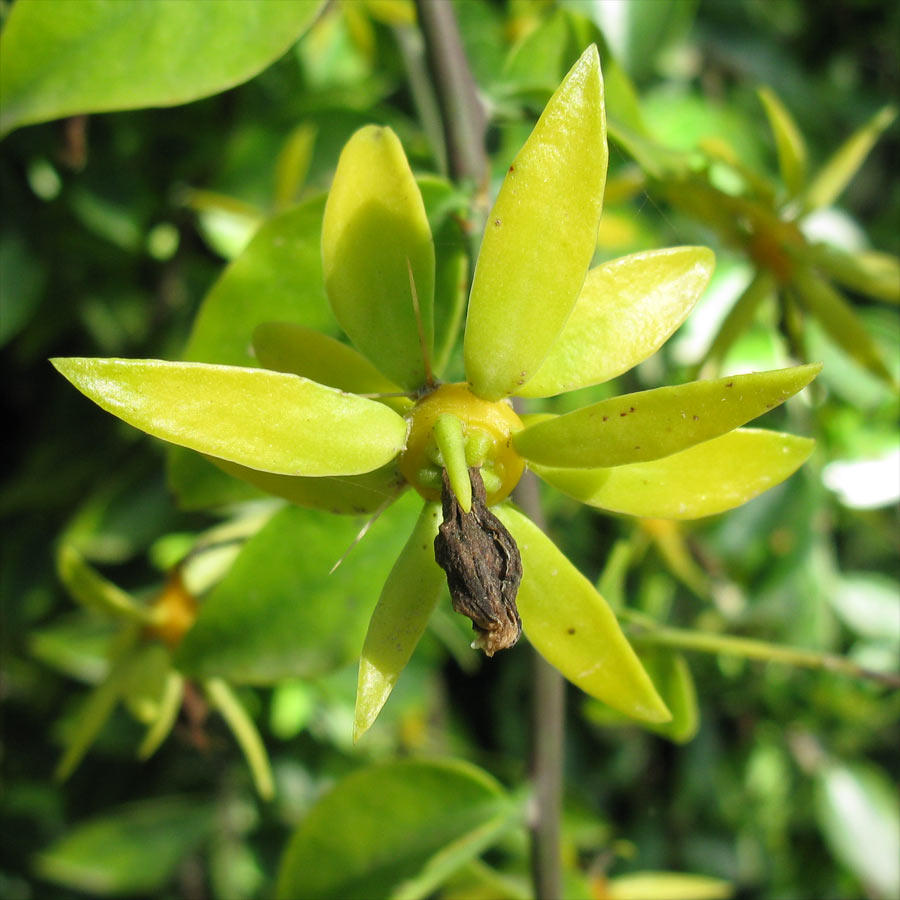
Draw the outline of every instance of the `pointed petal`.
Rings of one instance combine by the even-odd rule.
[[[72,598],[87,608],[122,621],[126,621],[144,625],[151,623],[154,617],[152,610],[139,604],[135,599],[104,577],[85,561],[79,552],[70,543],[63,543],[60,548],[57,559],[57,568],[59,576]]]
[[[210,678],[203,683],[205,693],[212,706],[221,714],[238,743],[244,755],[256,789],[262,799],[271,800],[275,793],[274,779],[265,745],[253,720],[226,682],[219,678]]]
[[[883,108],[865,125],[850,136],[816,174],[806,192],[804,199],[804,206],[807,211],[829,206],[838,198],[862,165],[865,159],[883,131],[889,127],[896,117],[897,111],[894,107],[888,106]]]
[[[550,100],[531,135],[511,165],[489,219],[476,266],[467,319],[464,348],[466,374],[476,394],[491,401],[514,392],[534,375],[574,307],[595,248],[607,162],[602,80],[596,46],[587,49]]]
[[[546,397],[606,381],[630,369],[656,352],[685,319],[705,289],[714,268],[714,254],[705,247],[680,247],[635,254],[603,264],[590,271],[570,317],[534,378],[516,392],[522,397]]]
[[[427,504],[420,515],[413,532],[389,575],[371,619],[360,660],[353,740],[358,740],[372,725],[409,660],[422,635],[443,587],[444,575],[434,559],[434,540],[441,522],[441,509],[439,504]]]
[[[427,350],[430,354],[433,336],[433,307],[435,268],[434,247],[422,197],[397,136],[388,128],[366,126],[355,133],[342,151],[326,207],[322,235],[322,255],[326,290],[338,321],[356,347],[370,359],[385,376],[405,388],[414,390],[425,382],[425,371],[407,261],[412,269]]]
[[[896,384],[895,378],[887,367],[879,348],[854,309],[831,284],[809,268],[797,265],[791,283],[797,298],[805,309],[817,318],[827,333],[848,355],[883,381],[892,386]]]
[[[297,506],[340,514],[356,515],[375,512],[384,506],[390,498],[398,496],[407,484],[393,462],[373,471],[357,475],[326,477],[311,477],[280,475],[253,469],[213,457],[205,457],[223,471],[274,496],[282,498]]]
[[[99,359],[52,359],[54,366],[85,395],[126,422],[164,440],[252,468],[289,475],[321,476],[358,474],[383,466],[399,453],[405,442],[406,422],[383,404],[334,390],[296,376],[249,368],[152,360]]]
[[[172,669],[166,673],[166,681],[155,720],[150,724],[138,750],[138,758],[143,761],[152,756],[171,731],[175,723],[182,702],[184,678],[176,671]]]
[[[764,107],[775,141],[780,173],[792,196],[798,195],[805,186],[807,154],[805,142],[793,118],[776,94],[767,87],[761,87],[757,93]]]
[[[653,722],[667,721],[671,716],[622,631],[612,611],[604,599],[534,523],[511,506],[501,504],[492,509],[516,539],[522,557],[523,577],[516,600],[526,636],[544,658],[580,689],[633,718]]]
[[[584,469],[533,466],[536,473],[550,484],[583,503],[610,511],[648,518],[690,519],[717,514],[742,504],[786,479],[808,458],[814,446],[813,440],[792,435],[758,429],[740,429],[660,459],[608,468]]]
[[[787,369],[701,381],[615,397],[529,427],[514,435],[513,442],[517,451],[528,460],[544,465],[580,468],[607,467],[658,459],[726,433],[761,415],[780,404],[807,385],[821,369],[821,364],[812,364]]]
[[[381,374],[369,360],[351,347],[314,329],[294,323],[266,322],[254,329],[252,341],[254,352],[261,366],[270,370],[297,375],[318,383],[352,393],[396,393],[401,389]]]
[[[818,244],[810,248],[810,255],[813,262],[840,284],[871,297],[900,305],[900,259],[895,255],[874,250],[848,251],[826,244]]]

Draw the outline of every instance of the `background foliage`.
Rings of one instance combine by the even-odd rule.
[[[2,493],[2,619],[3,777],[0,894],[13,898],[125,894],[234,900],[271,895],[291,831],[353,834],[363,857],[379,844],[346,797],[398,797],[393,848],[437,818],[447,830],[383,871],[385,892],[402,882],[408,896],[517,897],[527,890],[527,846],[517,818],[528,760],[528,658],[524,646],[486,662],[468,651],[468,632],[444,603],[378,723],[358,746],[350,741],[358,647],[386,565],[404,542],[413,513],[401,504],[380,522],[333,581],[309,563],[342,556],[359,523],[259,503],[204,512],[210,500],[247,501],[247,488],[165,450],[80,399],[45,361],[52,355],[241,359],[245,345],[224,346],[214,316],[188,336],[205,294],[232,326],[252,301],[271,309],[305,296],[317,266],[320,204],[344,142],[356,128],[373,120],[396,129],[417,173],[440,172],[443,157],[419,94],[416,34],[404,3],[335,3],[313,25],[306,10],[277,23],[278,41],[240,21],[212,36],[195,21],[172,25],[187,43],[173,77],[199,85],[194,93],[155,93],[141,54],[121,51],[143,20],[123,23],[109,56],[85,42],[83,63],[109,81],[84,107],[67,99],[79,84],[50,75],[39,93],[53,102],[29,118],[5,31],[3,128],[57,115],[199,100],[183,105],[82,116],[15,129],[0,146],[0,290],[7,462]],[[674,244],[704,243],[717,251],[717,272],[703,302],[665,350],[612,384],[565,397],[570,404],[691,378],[727,311],[749,282],[757,260],[679,194],[674,151],[734,155],[709,178],[728,197],[741,166],[778,185],[777,150],[756,90],[765,83],[783,100],[805,137],[813,170],[898,94],[898,7],[876,2],[782,2],[498,3],[454,2],[468,58],[490,111],[489,150],[498,180],[550,92],[585,43],[599,38],[612,115],[622,127],[610,147],[610,182],[598,249],[599,259]],[[616,721],[602,705],[570,689],[563,838],[572,896],[668,896],[676,887],[628,882],[627,873],[666,870],[723,878],[741,897],[897,897],[897,692],[837,673],[749,662],[738,655],[664,655],[646,648],[646,661],[684,711],[679,728],[660,734]],[[861,365],[814,318],[792,325],[791,306],[763,303],[720,361],[727,372],[783,366],[802,349],[827,365],[810,400],[773,413],[771,425],[818,438],[815,458],[790,481],[737,511],[685,527],[600,516],[550,491],[545,498],[552,536],[613,603],[681,628],[730,633],[849,656],[872,669],[896,673],[900,651],[897,556],[898,403],[888,378]],[[260,801],[234,739],[192,688],[173,735],[147,763],[134,760],[142,730],[123,708],[115,713],[76,773],[63,786],[50,780],[64,737],[76,727],[87,687],[103,678],[114,625],[76,607],[57,575],[56,551],[63,539],[124,590],[151,600],[198,535],[189,576],[207,601],[179,661],[191,678],[228,678],[264,737],[277,788],[273,802]],[[892,172],[899,134],[892,125],[838,200],[806,221],[805,232],[844,250],[897,251],[900,188]],[[846,294],[891,379],[899,375],[898,309],[851,289]],[[463,246],[455,211],[466,201],[436,184],[424,192],[433,229],[448,246]],[[243,70],[216,75],[208,58],[239,45]],[[490,774],[449,762],[445,771],[397,758],[420,755],[463,758]],[[648,138],[628,141],[638,109],[623,72],[634,81]],[[22,52],[34,61],[53,37],[32,31]],[[302,839],[295,836],[281,874],[304,863]],[[720,892],[720,882],[694,882],[686,895]],[[416,812],[416,784],[434,801]],[[346,775],[324,809],[313,804]],[[433,854],[454,841],[458,856]],[[0,7],[10,29],[14,4]]]

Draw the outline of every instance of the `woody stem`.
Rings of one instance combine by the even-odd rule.
[[[532,877],[537,900],[554,900],[562,896],[561,864],[559,843],[564,760],[565,706],[565,683],[561,674],[533,650],[532,655],[532,747],[531,774],[533,789],[530,817]],[[514,500],[541,530],[546,530],[546,523],[541,506],[537,478],[527,470],[514,493]]]

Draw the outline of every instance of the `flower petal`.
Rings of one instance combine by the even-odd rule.
[[[425,370],[408,269],[412,269],[427,350],[430,354],[433,336],[433,306],[435,271],[434,245],[422,198],[397,135],[390,129],[367,125],[355,133],[342,151],[325,210],[322,233],[322,253],[325,284],[335,315],[355,346],[369,358],[384,375],[405,388],[415,389],[425,381]]]
[[[156,437],[249,467],[280,474],[313,476],[358,474],[376,469],[390,461],[404,446],[407,424],[399,415],[380,403],[340,392],[296,376],[248,368],[154,360],[98,359],[71,358],[51,360],[56,368],[83,393],[107,411]]]
[[[205,457],[224,472],[258,488],[268,494],[282,498],[300,507],[325,511],[335,514],[355,515],[376,512],[392,497],[397,497],[407,484],[393,461],[385,466],[359,475],[324,477],[311,477],[280,475],[253,469],[213,457]]]
[[[511,506],[501,504],[492,509],[516,539],[522,557],[523,577],[516,600],[526,636],[543,657],[583,691],[622,712],[643,721],[660,722],[669,720],[671,716],[626,638],[606,601],[533,522]]]
[[[714,268],[714,254],[705,247],[680,247],[634,254],[600,265],[590,271],[570,317],[537,373],[517,394],[528,397],[546,397],[606,381],[630,369],[653,354],[683,322],[705,289]]]
[[[597,48],[591,45],[579,59],[547,105],[531,135],[511,166],[489,217],[475,271],[468,312],[464,348],[466,374],[476,394],[491,401],[514,392],[534,375],[565,323],[581,289],[595,248],[607,162],[607,153],[602,82]]]
[[[354,727],[354,741],[359,739],[372,725],[409,660],[424,631],[444,585],[444,575],[434,559],[434,540],[441,522],[440,504],[426,504],[408,541],[390,572],[370,621],[360,660]]]
[[[815,442],[802,437],[759,429],[737,430],[660,459],[608,468],[580,469],[533,466],[535,472],[553,486],[583,503],[610,511],[648,518],[691,519],[716,514],[740,505],[789,477],[809,457]]]
[[[808,384],[822,368],[820,363],[785,369],[695,382],[614,397],[547,421],[535,424],[514,435],[513,442],[517,451],[528,460],[545,465],[580,468],[607,467],[658,459],[721,435],[774,408]]]
[[[262,367],[271,370],[298,375],[313,381],[351,393],[395,393],[401,391],[398,386],[384,377],[369,360],[351,347],[314,329],[299,324],[280,322],[266,322],[254,329],[252,341],[254,352]]]
[[[793,118],[776,94],[769,87],[760,87],[757,92],[765,110],[775,140],[780,173],[792,196],[799,194],[803,189],[806,178],[807,153],[804,139]]]

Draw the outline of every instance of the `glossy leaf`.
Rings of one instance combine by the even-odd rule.
[[[878,347],[854,309],[831,284],[807,267],[797,266],[791,283],[798,298],[807,311],[816,317],[832,340],[847,354],[874,375],[891,385],[895,384],[895,378],[887,368]]]
[[[215,825],[213,808],[198,798],[167,797],[140,801],[78,824],[61,838],[38,854],[35,862],[36,870],[40,877],[72,889],[103,896],[157,895],[173,877],[180,861],[191,854],[207,835],[211,834]]]
[[[253,349],[260,364],[267,369],[294,374],[340,390],[358,394],[399,392],[400,388],[386,378],[363,356],[351,347],[312,328],[290,323],[269,322],[260,325],[253,331]]]
[[[584,469],[532,466],[537,474],[556,488],[585,504],[619,513],[649,518],[690,519],[717,514],[740,505],[789,477],[810,456],[815,441],[788,434],[758,429],[740,429],[720,436],[659,459],[607,468]]]
[[[434,559],[434,542],[441,520],[441,510],[438,504],[426,504],[412,534],[394,565],[385,583],[369,624],[360,660],[354,727],[354,741],[359,739],[371,726],[390,694],[424,632],[431,614],[442,592],[444,575]]]
[[[63,544],[59,550],[57,565],[59,577],[71,596],[78,602],[87,608],[119,620],[148,625],[153,619],[153,614],[151,610],[140,605],[128,594],[104,577],[85,561],[79,552],[70,544]]]
[[[509,169],[488,221],[476,266],[468,311],[464,347],[466,375],[476,394],[491,401],[515,392],[535,374],[570,314],[584,281],[595,248],[607,162],[602,80],[596,46],[587,49],[550,100],[536,126]]]
[[[410,281],[411,266],[427,353],[431,352],[433,337],[433,312],[435,269],[434,247],[422,197],[397,136],[388,128],[366,126],[355,133],[342,151],[328,198],[322,228],[322,255],[325,286],[336,317],[356,347],[370,359],[385,376],[406,389],[418,389],[425,381],[423,353]]]
[[[257,369],[155,360],[83,359],[54,359],[54,366],[85,395],[126,422],[164,440],[243,465],[280,474],[312,476],[359,474],[385,465],[405,446],[406,421],[382,404],[335,390],[295,376]]]
[[[291,322],[331,334],[337,334],[337,326],[324,291],[321,257],[321,225],[326,198],[318,197],[264,222],[243,253],[226,268],[205,297],[195,320],[185,352],[185,360],[192,361],[251,366],[257,364],[250,351],[250,341],[256,326],[268,321]]]
[[[311,477],[280,475],[249,468],[212,457],[207,458],[224,472],[270,495],[282,498],[300,507],[321,510],[336,514],[362,514],[375,512],[403,490],[406,484],[393,462],[372,471],[358,475],[325,477]]]
[[[810,254],[812,261],[830,276],[843,285],[868,296],[894,303],[900,305],[900,259],[894,255],[877,251],[867,250],[849,252],[827,244],[818,244],[813,247]]]
[[[421,509],[421,498],[410,496],[398,501],[381,515],[358,545],[351,547],[360,530],[361,521],[293,508],[282,509],[244,546],[225,578],[207,595],[197,619],[176,652],[175,662],[186,675],[197,678],[220,676],[234,683],[270,684],[286,677],[310,677],[328,672],[358,657],[378,594]],[[330,575],[329,570],[345,552],[347,556]]]
[[[497,505],[493,510],[516,540],[522,557],[523,573],[517,603],[526,636],[543,657],[581,690],[625,714],[642,721],[661,722],[669,720],[671,716],[622,631],[611,608],[590,583],[568,560],[541,530],[524,515],[508,505]]]
[[[256,327],[267,321],[292,322],[335,336],[339,331],[324,291],[321,257],[321,225],[325,201],[323,196],[309,201],[264,223],[241,255],[228,266],[205,297],[196,317],[184,357],[190,361],[249,366],[258,365],[251,353],[251,338]],[[168,483],[183,507],[206,508],[245,500],[260,495],[247,485],[225,475],[195,453],[179,447],[170,447],[168,454]]]
[[[728,432],[774,408],[807,385],[821,369],[820,363],[786,369],[696,382],[614,397],[524,429],[513,437],[514,446],[526,459],[543,465],[580,468],[608,467],[659,459]]]
[[[546,397],[606,381],[628,370],[654,353],[683,322],[705,289],[713,270],[714,256],[708,249],[700,247],[682,247],[634,254],[599,266],[590,271],[570,317],[535,376],[516,393],[529,397]]]
[[[864,126],[852,134],[819,170],[809,185],[804,197],[804,205],[808,211],[832,205],[862,165],[866,157],[884,130],[889,127],[896,117],[897,113],[893,107],[888,106],[883,108]]]
[[[27,3],[14,7],[5,24],[0,52],[0,134],[26,124],[82,113],[176,105],[225,90],[252,77],[284,53],[313,20],[321,4],[314,2],[268,2],[262,5],[206,0],[202,4],[184,3],[179,0],[132,0],[126,6],[117,0],[70,0],[64,3]]]
[[[799,194],[804,187],[806,176],[807,153],[804,140],[793,118],[776,94],[769,87],[761,87],[758,91],[758,95],[764,107],[775,141],[780,173],[792,196]]]
[[[449,854],[457,867],[480,853],[498,837],[510,819],[510,804],[499,785],[486,773],[464,762],[404,760],[366,767],[344,778],[312,808],[290,840],[281,863],[275,895],[279,900],[292,900],[300,895],[311,900],[370,900],[377,897],[426,897],[450,872],[442,863]],[[418,890],[408,891],[406,887],[413,879]],[[461,845],[466,849],[465,855],[453,852]]]

